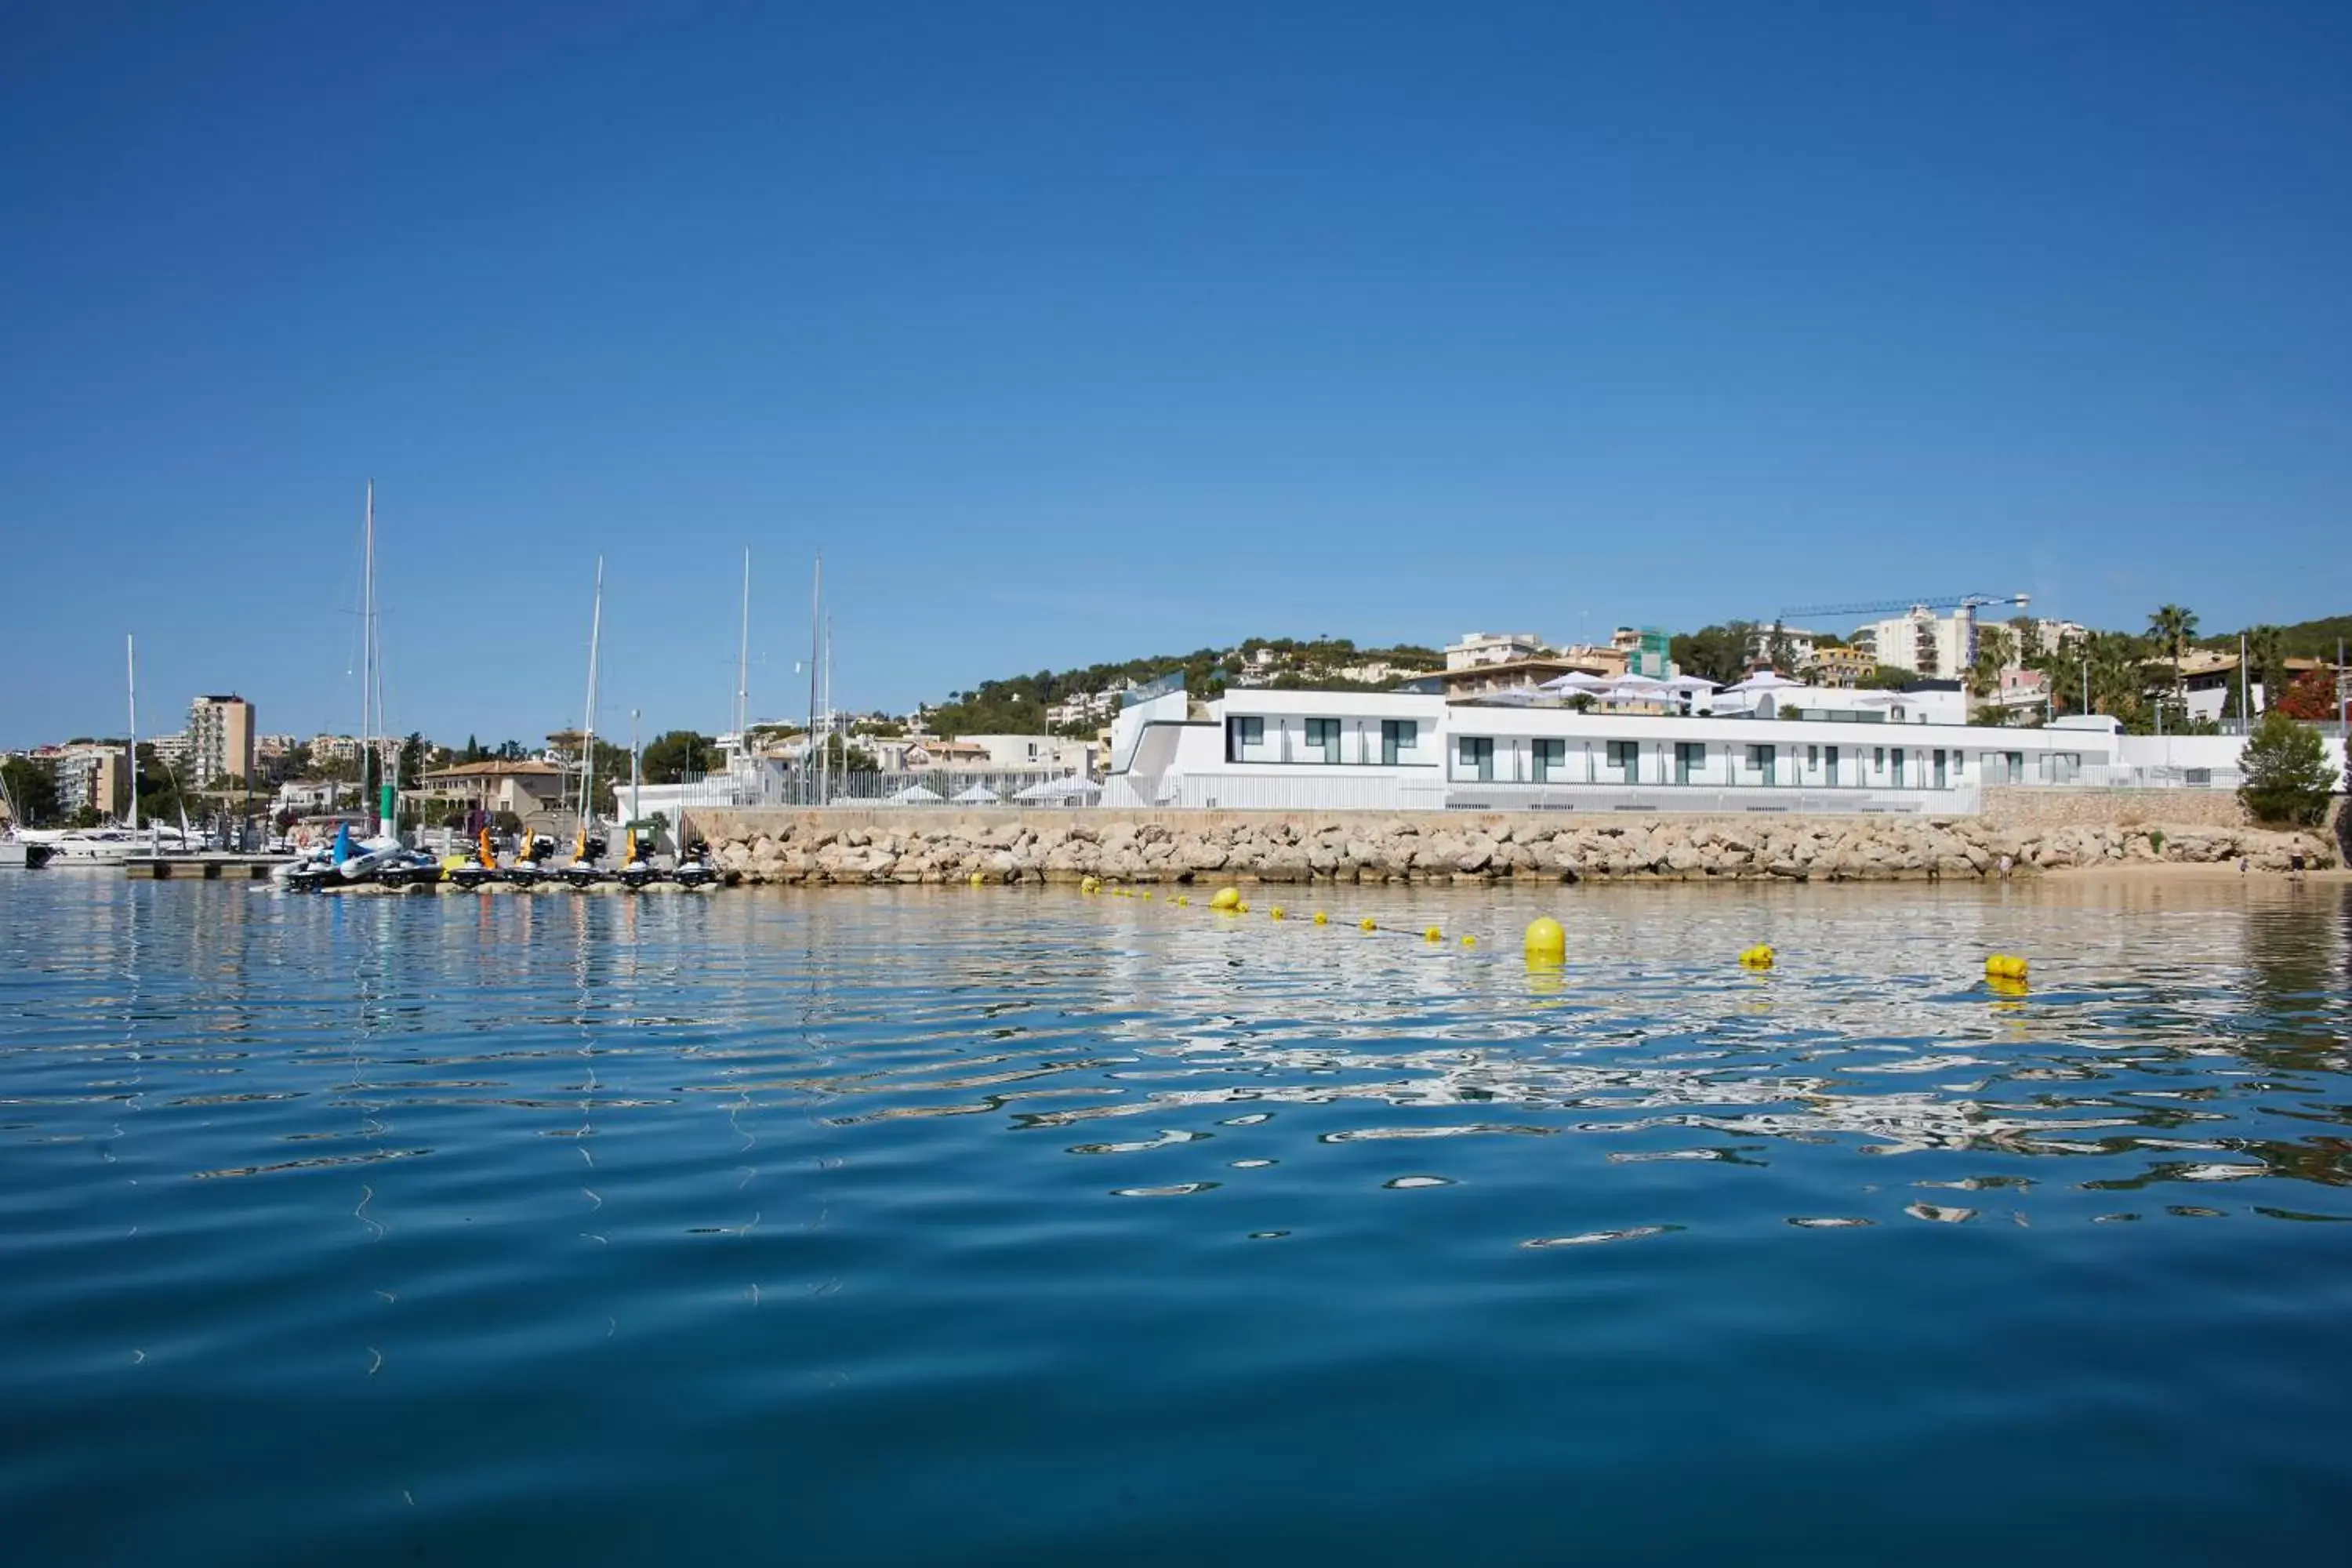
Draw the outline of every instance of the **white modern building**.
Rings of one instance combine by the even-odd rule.
[[[1437,696],[1349,691],[1235,691],[1197,707],[1179,689],[1130,705],[1116,721],[1103,804],[1216,808],[1797,811],[1964,814],[1979,809],[1983,786],[2105,784],[2234,788],[2239,742],[2227,739],[2204,747],[2121,735],[2112,720],[2095,719],[2026,730],[1953,722],[1941,703],[1897,718],[1890,708],[1832,705],[1864,694],[1809,689],[1775,692],[1772,715],[1578,712],[1562,707],[1450,701]]]
[[[1545,644],[1532,633],[1493,633],[1472,631],[1444,649],[1445,668],[1450,671],[1468,669],[1483,666],[1513,663],[1535,658],[1545,651]]]

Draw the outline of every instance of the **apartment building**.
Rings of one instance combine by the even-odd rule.
[[[103,816],[122,817],[129,809],[125,750],[121,745],[88,743],[61,747],[52,760],[58,789],[59,809],[68,816],[90,809]]]
[[[250,783],[254,779],[256,727],[254,704],[235,694],[199,695],[191,705],[186,733],[188,747],[185,765],[194,787],[204,790],[232,777]]]

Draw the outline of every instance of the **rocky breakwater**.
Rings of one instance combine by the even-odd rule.
[[[868,813],[759,811],[723,813],[695,824],[713,846],[715,863],[734,881],[781,885],[1081,880],[1171,883],[1214,880],[1479,882],[1600,879],[1869,880],[1998,877],[2005,858],[2012,874],[2129,863],[2233,863],[2242,857],[2260,871],[2285,870],[2298,853],[2312,868],[2334,865],[2334,851],[2322,837],[2249,828],[2146,825],[2019,830],[1976,818],[1855,817],[1617,817],[1574,823],[1546,815],[1019,812],[950,814],[913,809]]]

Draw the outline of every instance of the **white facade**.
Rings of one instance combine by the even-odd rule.
[[[1965,673],[1975,659],[1975,617],[1959,615],[1937,616],[1922,607],[1902,616],[1869,623],[1856,629],[1852,639],[1856,645],[1869,647],[1879,664],[1937,678],[1954,679]]]
[[[1090,742],[1038,734],[978,734],[955,737],[961,744],[983,748],[987,760],[977,764],[986,771],[1008,773],[1029,772],[1061,773],[1084,773],[1090,767],[1095,748]]]
[[[1977,810],[1983,785],[2141,783],[2140,764],[2119,755],[2126,742],[2106,727],[2011,729],[1916,719],[1892,722],[1858,709],[1840,717],[1625,715],[1538,707],[1452,703],[1433,696],[1339,691],[1231,691],[1193,719],[1181,691],[1128,709],[1116,722],[1105,805],[1303,809],[1487,808],[1829,811],[1962,813]]]
[[[1535,657],[1545,651],[1543,643],[1534,634],[1471,632],[1444,649],[1446,669],[1450,671],[1512,662]]]

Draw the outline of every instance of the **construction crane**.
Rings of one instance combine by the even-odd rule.
[[[1974,626],[1979,609],[1995,605],[2012,606],[2021,615],[2030,603],[2030,595],[2021,593],[2004,596],[1973,593],[1961,595],[1786,608],[1776,615],[1771,632],[1774,646],[1780,644],[1789,617],[1826,618],[1913,614],[1923,611],[1951,610],[1969,624],[1960,640],[1960,658],[1963,664],[1974,658],[1977,645]],[[1918,668],[1933,673],[1937,663],[1931,638],[1922,632]]]
[[[2007,596],[1990,595],[1981,593],[1842,605],[1801,606],[1784,609],[1776,616],[1776,627],[1790,617],[1840,617],[1852,616],[1903,614],[1916,609],[1952,609],[1970,612],[1995,605],[2012,605],[2022,612],[2030,603],[2030,595],[2021,593]]]

